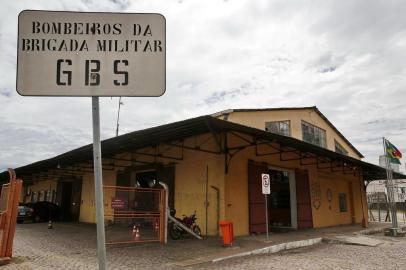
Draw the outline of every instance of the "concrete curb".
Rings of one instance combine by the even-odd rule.
[[[386,242],[384,241],[362,235],[358,234],[360,235],[350,236],[339,236],[327,237],[323,238],[322,242],[330,244],[355,245],[362,246],[375,247],[384,243]]]
[[[382,233],[386,230],[392,227],[391,223],[388,223],[387,226],[382,227],[378,228],[371,229],[367,229],[359,231],[358,234],[369,235],[371,234]],[[403,231],[406,231],[406,225],[401,225],[397,226]]]
[[[215,263],[223,261],[230,259],[248,256],[262,254],[270,254],[293,249],[315,245],[323,242],[330,243],[339,243],[339,241],[325,237],[318,237],[309,239],[290,242],[273,245],[262,248],[252,250],[231,255],[210,260],[209,262]],[[365,235],[375,234],[379,233],[383,233],[385,229],[389,228],[390,226],[370,229],[367,229],[356,232],[356,234]]]
[[[384,230],[389,228],[392,227],[388,225],[388,226],[377,228],[371,229],[367,229],[359,231],[358,234],[367,235],[380,233],[384,232]]]
[[[214,263],[234,258],[243,257],[252,255],[265,254],[269,254],[276,253],[281,251],[295,249],[303,247],[311,246],[322,242],[322,238],[320,236],[319,238],[315,238],[303,240],[284,243],[279,244],[266,247],[245,252],[239,253],[232,255],[224,257],[214,259],[210,262]]]

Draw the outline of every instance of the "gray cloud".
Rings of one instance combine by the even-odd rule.
[[[90,98],[34,98],[18,96],[15,92],[16,34],[18,13],[23,9],[33,9],[134,12],[158,12],[164,14],[167,20],[167,93],[159,98],[124,98],[120,124],[120,133],[126,132],[231,108],[244,108],[290,106],[317,106],[334,124],[366,157],[366,161],[378,163],[378,155],[382,153],[380,138],[386,135],[401,151],[406,152],[406,90],[406,69],[404,63],[406,56],[406,3],[402,1],[294,1],[181,1],[132,1],[118,0],[114,1],[45,0],[41,1],[6,1],[0,13],[0,72],[2,76],[0,83],[0,169],[9,166],[17,166],[55,155],[91,141]],[[118,98],[101,98],[102,138],[114,136]]]
[[[1,95],[5,97],[10,97],[12,95],[12,91],[9,89],[8,89],[2,88],[4,89],[0,89],[0,95]]]

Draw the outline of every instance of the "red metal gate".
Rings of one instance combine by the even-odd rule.
[[[15,233],[18,210],[19,201],[22,187],[22,180],[17,180],[15,173],[12,169],[9,169],[10,178],[10,182],[2,186],[0,198],[0,234],[1,238],[0,243],[0,259],[1,263],[7,263],[12,256],[13,242]]]
[[[313,227],[312,216],[312,210],[310,194],[308,174],[308,170],[296,170],[296,176],[295,174],[296,184],[297,206],[297,217],[298,229],[311,228]]]
[[[119,186],[104,186],[105,210],[105,219],[107,219],[106,230],[106,245],[119,244],[124,244],[146,242],[156,242],[165,243],[165,235],[166,213],[165,209],[166,199],[165,200],[166,193],[164,189],[148,188],[138,188]]]
[[[266,232],[265,206],[265,198],[262,193],[261,174],[263,173],[267,173],[268,169],[266,164],[261,164],[252,162],[248,162],[248,181],[249,203],[249,229],[250,233],[262,233]]]

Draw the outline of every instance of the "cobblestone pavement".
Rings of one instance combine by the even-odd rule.
[[[340,269],[347,269],[351,270],[358,269],[366,269],[370,270],[375,269],[395,270],[406,269],[406,238],[398,238],[386,237],[382,235],[368,236],[370,237],[383,240],[386,242],[376,247],[335,244],[320,244],[306,248],[302,248],[268,255],[259,255],[229,260],[214,264],[205,264],[197,266],[193,269],[284,269],[307,269],[311,270]]]
[[[170,241],[165,247],[158,244],[149,244],[107,248],[108,269],[230,269],[406,269],[406,260],[405,256],[406,238],[386,238],[382,236],[373,236],[387,241],[378,247],[366,247],[331,244],[320,244],[316,246],[270,255],[253,256],[229,260],[214,264],[210,263],[201,264],[183,268],[173,263],[211,254],[219,254],[224,251],[220,240],[215,238],[202,241],[191,239],[176,241]],[[0,269],[96,269],[97,264],[96,257],[96,243],[95,226],[64,223],[54,224],[54,229],[48,231],[46,223],[18,225],[14,246],[14,257],[12,263]]]
[[[96,269],[97,264],[96,253],[96,229],[94,225],[75,224],[63,223],[54,223],[54,229],[50,230],[47,229],[47,223],[34,223],[30,224],[18,224],[14,244],[13,260],[11,264],[5,266],[1,269],[73,269]],[[186,260],[197,256],[224,251],[224,249],[221,245],[221,240],[214,238],[202,241],[190,239],[171,241],[165,246],[156,243],[111,247],[107,247],[107,255],[108,269],[178,269],[178,266],[173,265],[173,261]]]

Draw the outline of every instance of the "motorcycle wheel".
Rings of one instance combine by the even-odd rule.
[[[182,232],[181,234],[181,232],[173,222],[171,225],[170,223],[169,230],[169,235],[171,238],[171,239],[175,240],[179,240],[181,237]]]
[[[199,226],[197,224],[195,227],[194,225],[193,231],[194,233],[200,236],[201,236],[201,230]]]

